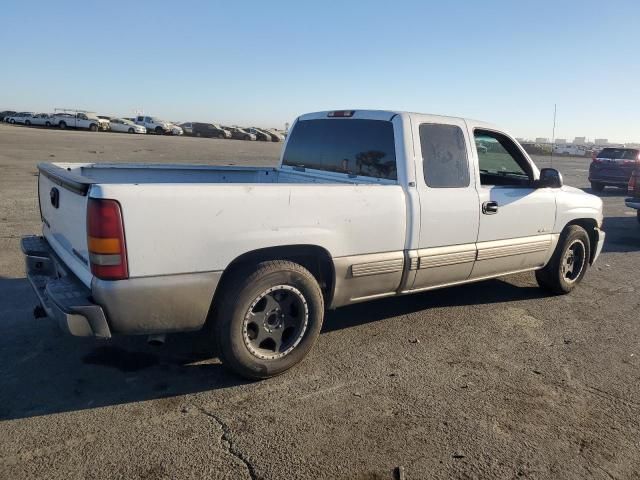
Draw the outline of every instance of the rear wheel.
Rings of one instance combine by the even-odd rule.
[[[604,184],[597,182],[591,182],[591,189],[595,192],[601,192],[604,190],[605,186]]]
[[[566,294],[573,290],[585,275],[588,268],[590,256],[590,241],[587,232],[581,227],[577,225],[571,225],[565,229],[561,235],[555,251],[550,261],[543,269],[536,271],[536,280],[540,286],[557,294]]]
[[[224,139],[225,137],[223,133],[219,133],[217,137],[220,139]]]
[[[160,127],[156,127],[155,129],[155,133],[158,135],[162,135],[164,132],[162,128]]]
[[[48,121],[46,121],[45,124],[46,127],[51,127],[51,123]]]
[[[196,138],[197,137],[201,137],[201,133],[199,131],[195,133]]]
[[[66,129],[67,125],[63,120],[62,122],[60,122],[58,126],[59,126],[60,129]]]
[[[32,123],[28,120],[26,120],[25,123],[26,126],[30,126],[31,124]]]
[[[16,124],[15,119],[12,119],[8,122],[11,124],[15,124],[15,122]]]
[[[134,130],[131,126],[128,130],[128,133],[133,134],[134,132]]]
[[[224,364],[240,375],[252,379],[263,379],[280,374],[301,361],[311,349],[319,334],[324,316],[324,301],[319,285],[311,273],[300,265],[289,261],[269,261],[239,269],[225,283],[219,295],[220,300],[215,307],[214,337],[220,357]]]

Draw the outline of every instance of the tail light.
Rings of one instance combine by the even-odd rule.
[[[600,160],[597,158],[598,152],[593,152],[592,155],[592,162],[597,164],[600,163]]]
[[[87,222],[88,248],[92,274],[99,278],[106,280],[119,280],[128,278],[128,264],[121,208],[119,203],[115,200],[95,199],[88,199]]]

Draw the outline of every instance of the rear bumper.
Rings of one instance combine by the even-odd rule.
[[[55,319],[64,332],[78,336],[92,336],[108,338],[115,334],[148,334],[193,331],[204,327],[222,272],[214,272],[135,278],[117,281],[107,281],[94,278],[90,289],[80,282],[64,265],[43,237],[23,237],[21,245],[25,257],[27,277],[48,317]]]
[[[25,257],[27,279],[30,283],[48,317],[56,320],[61,329],[67,333],[77,336],[94,336],[106,338],[111,337],[111,333],[106,317],[102,308],[91,301],[91,291],[85,286],[69,271],[65,269],[43,237],[30,236],[22,238],[21,247]]]
[[[625,205],[630,208],[637,209],[635,210],[640,210],[640,198],[629,198],[625,199]]]

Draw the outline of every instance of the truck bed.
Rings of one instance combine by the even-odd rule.
[[[403,189],[398,183],[366,177],[350,177],[315,171],[299,171],[289,168],[220,167],[195,165],[77,164],[40,164],[39,192],[44,235],[54,250],[81,281],[88,286],[93,278],[89,268],[86,223],[88,198],[115,199],[122,206],[130,277],[145,277],[200,272],[220,271],[241,254],[260,248],[287,245],[321,245],[332,257],[403,250],[406,231],[406,207]]]
[[[257,184],[270,183],[344,183],[348,184],[361,183],[381,183],[379,179],[361,176],[350,178],[333,175],[329,172],[307,171],[301,170],[254,167],[160,164],[138,164],[134,163],[118,164],[103,163],[99,164],[61,163],[52,163],[39,165],[40,171],[48,176],[54,176],[87,185],[96,184],[136,184],[197,183],[205,184],[218,183],[253,183]]]

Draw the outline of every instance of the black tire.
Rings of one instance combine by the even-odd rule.
[[[163,135],[164,133],[164,129],[163,131],[162,127],[156,127],[155,129],[155,133],[158,135]]]
[[[195,136],[197,137],[201,137],[201,133],[200,132],[196,132]]]
[[[251,137],[247,135],[245,137],[244,135],[244,140],[251,140]]]
[[[66,129],[67,125],[64,121],[61,121],[58,125],[60,129]]]
[[[593,182],[592,180],[591,185],[591,187],[592,191],[597,192],[601,192],[604,190],[605,186],[604,184],[597,182]]]
[[[48,121],[46,121],[45,124],[46,127],[51,127],[51,123]]]
[[[129,134],[133,134],[134,132],[134,130],[131,126],[128,130],[128,131]]]
[[[98,126],[95,124],[90,124],[89,129],[90,131],[95,132],[98,130]]]
[[[27,126],[31,126],[31,122],[29,120],[25,120],[25,125]]]
[[[15,119],[11,119],[9,123],[11,124],[15,124],[15,122],[16,124]]]
[[[217,137],[220,139],[224,139],[225,137],[226,136],[222,133],[219,133]]]
[[[566,294],[572,291],[580,282],[588,270],[591,248],[589,237],[586,231],[578,225],[570,225],[562,232],[552,258],[543,269],[536,271],[536,279],[540,287],[544,288],[556,294]],[[568,268],[573,269],[568,272]]]
[[[310,272],[300,265],[289,261],[278,260],[264,262],[236,270],[225,282],[217,297],[214,313],[213,335],[220,358],[224,365],[243,377],[251,379],[264,379],[283,373],[301,361],[312,348],[320,332],[324,315],[324,303],[322,293],[316,280]],[[271,334],[280,336],[280,347],[271,339]],[[279,324],[268,330],[274,316]],[[278,303],[276,295],[284,295],[284,303]],[[255,312],[264,300],[264,310]],[[267,311],[268,305],[279,305],[276,309],[271,308]],[[290,314],[282,313],[287,308]],[[259,345],[260,337],[264,338]]]

